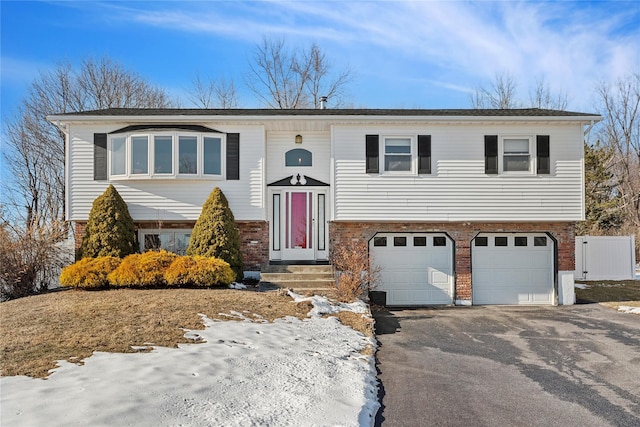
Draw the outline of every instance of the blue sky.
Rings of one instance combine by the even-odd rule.
[[[349,98],[354,107],[383,108],[466,108],[470,106],[469,93],[480,84],[490,82],[497,73],[508,73],[518,80],[521,98],[528,99],[528,89],[543,75],[553,91],[565,91],[570,97],[569,109],[594,112],[592,90],[595,83],[640,70],[640,2],[434,2],[308,1],[286,2],[174,1],[114,2],[90,1],[2,1],[0,5],[1,23],[1,113],[3,118],[13,112],[38,72],[50,69],[61,59],[76,64],[88,56],[99,58],[106,55],[181,99],[183,107],[192,107],[184,93],[197,72],[204,76],[233,78],[240,93],[242,107],[253,108],[262,106],[245,87],[243,77],[255,46],[264,37],[285,37],[290,46],[307,46],[314,41],[324,50],[336,69],[350,67],[358,78],[350,85]]]

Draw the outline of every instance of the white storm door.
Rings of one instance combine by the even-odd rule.
[[[314,208],[313,204],[314,196],[314,192],[310,191],[284,191],[284,209],[285,215],[283,216],[284,226],[284,237],[283,260],[315,260],[314,235]]]

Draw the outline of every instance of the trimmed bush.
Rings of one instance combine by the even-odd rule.
[[[226,286],[233,282],[236,274],[227,262],[223,260],[215,258],[196,258],[196,268],[191,271],[191,275],[190,277],[194,285],[199,286],[222,285]]]
[[[109,185],[103,194],[94,200],[78,255],[82,258],[93,258],[103,256],[110,256],[122,258],[126,256],[137,252],[138,246],[134,224],[126,204],[113,185]]]
[[[164,273],[178,256],[164,250],[159,251],[149,251],[142,254],[132,254],[123,259],[121,263],[108,277],[109,283],[114,286],[149,287],[167,285],[164,277]]]
[[[182,256],[175,259],[170,266],[165,272],[164,277],[168,286],[188,286],[192,285],[190,277],[190,271],[196,268],[196,260],[190,256]]]
[[[90,289],[93,288],[103,288],[108,286],[109,282],[106,277],[119,266],[122,261],[118,258],[106,256],[95,258],[85,258],[75,263],[64,268],[60,275],[60,285],[64,287],[73,287]]]
[[[216,186],[203,206],[201,214],[194,227],[186,253],[192,256],[200,256],[218,258],[227,262],[235,274],[235,280],[243,280],[243,261],[240,249],[240,235],[234,217],[227,200],[220,188]]]
[[[176,258],[169,268],[166,271],[164,276],[167,284],[170,286],[199,286],[203,287],[219,285],[227,286],[234,280],[235,274],[231,269],[228,263],[222,260],[215,258],[183,256]]]

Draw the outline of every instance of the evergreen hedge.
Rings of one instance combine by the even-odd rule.
[[[194,227],[187,250],[187,255],[219,258],[227,262],[235,274],[235,280],[240,281],[243,277],[243,260],[240,248],[240,235],[234,217],[227,200],[220,188],[215,187],[203,206],[201,214]]]
[[[134,224],[126,204],[113,185],[109,185],[103,194],[94,200],[89,216],[79,253],[79,258],[92,258],[104,256],[111,256],[121,258],[138,251],[138,244]]]

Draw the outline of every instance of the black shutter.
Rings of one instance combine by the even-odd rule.
[[[550,174],[550,150],[549,135],[537,135],[537,145],[536,149],[537,157],[537,174]]]
[[[431,174],[431,135],[418,135],[418,174]]]
[[[485,135],[485,142],[484,140],[485,148],[485,174],[498,174],[498,135]]]
[[[366,173],[379,173],[379,135],[366,135]]]
[[[226,180],[239,180],[240,155],[239,138],[239,133],[227,133],[226,148]]]
[[[94,133],[94,180],[108,180],[107,159],[107,133]]]

